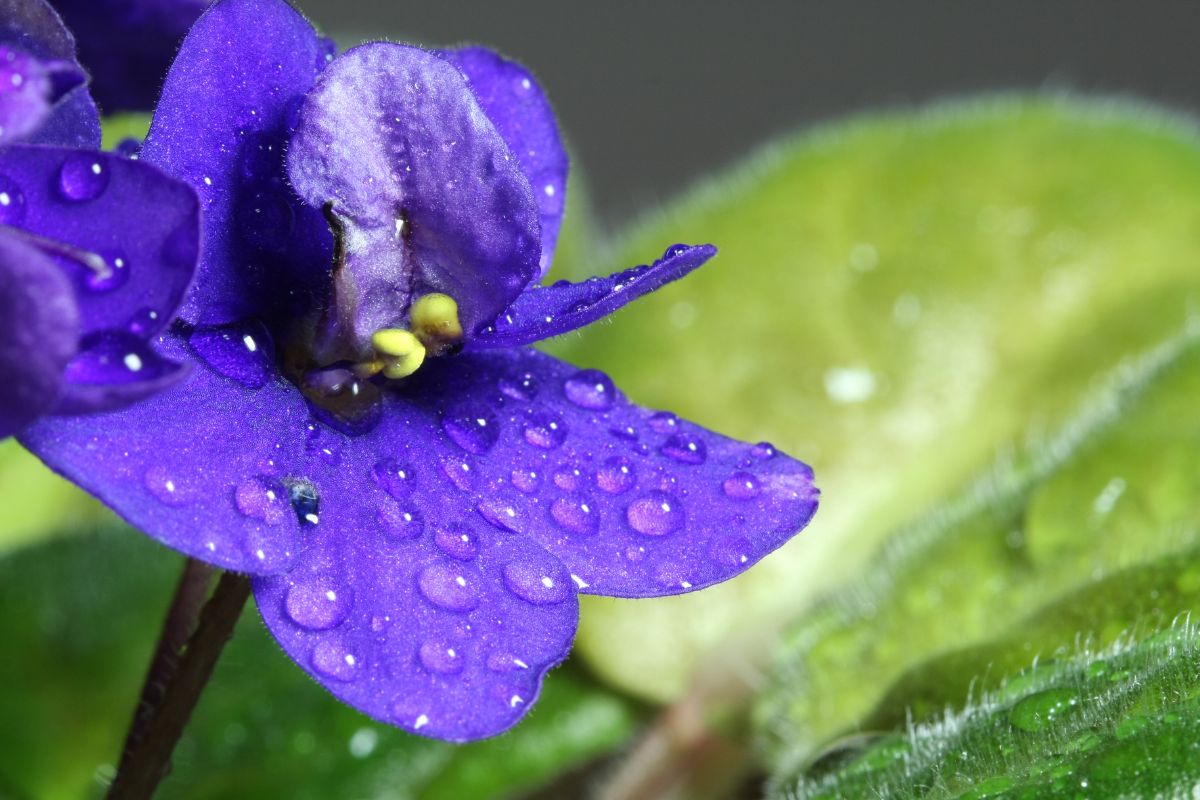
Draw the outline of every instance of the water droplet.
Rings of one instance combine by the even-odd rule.
[[[472,489],[474,481],[474,471],[469,461],[456,459],[444,459],[440,466],[443,474],[460,491],[467,492]]]
[[[482,517],[495,527],[506,532],[518,533],[522,532],[522,521],[519,513],[513,504],[500,497],[489,497],[480,501],[477,506],[477,510]]]
[[[719,563],[731,567],[738,567],[749,562],[752,552],[752,544],[747,538],[735,535],[724,535],[716,538],[712,543],[709,550],[710,558]]]
[[[353,605],[353,594],[351,590],[339,586],[333,581],[327,578],[312,578],[291,585],[286,594],[284,606],[288,617],[298,626],[312,630],[325,630],[336,627],[346,620]]]
[[[418,587],[422,595],[432,604],[443,609],[456,612],[467,612],[477,607],[479,598],[474,587],[474,577],[468,577],[461,567],[442,562],[437,562],[424,568],[418,576]]]
[[[761,492],[761,482],[753,475],[746,472],[739,471],[732,474],[724,480],[722,486],[724,494],[733,500],[749,500],[758,496]]]
[[[520,670],[525,670],[529,668],[529,664],[511,653],[503,651],[497,651],[490,654],[486,661],[488,669],[494,672],[504,673]]]
[[[130,273],[130,266],[127,257],[122,253],[108,253],[101,257],[106,269],[102,273],[88,268],[83,275],[83,284],[88,291],[95,293],[103,293],[113,291],[127,283]]]
[[[503,573],[506,586],[514,595],[534,605],[549,605],[564,602],[573,592],[569,576],[561,574],[561,568],[551,569],[526,561],[512,561],[504,567]]]
[[[278,525],[288,517],[289,503],[285,496],[287,492],[279,483],[262,476],[245,479],[235,487],[234,494],[235,507],[245,516],[265,522],[270,525]]]
[[[424,532],[424,519],[420,512],[414,509],[405,509],[390,503],[381,503],[378,508],[377,517],[387,540],[393,542],[409,541],[417,538]]]
[[[464,402],[455,405],[445,411],[442,417],[442,428],[451,440],[465,451],[477,455],[487,453],[496,443],[500,434],[499,421],[491,409],[479,402]]]
[[[533,469],[517,469],[512,471],[510,478],[511,483],[519,490],[526,494],[531,494],[536,492],[540,486],[542,481],[540,473]]]
[[[562,420],[551,412],[538,410],[527,413],[524,431],[524,438],[529,444],[542,449],[553,449],[561,446],[567,435],[567,430]]]
[[[67,199],[78,202],[89,201],[99,197],[109,185],[110,173],[104,158],[100,155],[87,152],[76,152],[66,158],[59,170],[59,187],[62,193]]]
[[[270,381],[275,371],[274,360],[274,343],[265,326],[254,319],[228,325],[196,328],[189,337],[188,344],[202,362],[217,373],[251,389],[260,389]]]
[[[346,647],[339,637],[334,637],[323,639],[314,647],[311,658],[312,667],[323,677],[344,682],[353,681],[357,675],[361,665],[358,657]]]
[[[583,535],[593,535],[599,528],[599,517],[598,508],[586,498],[566,497],[555,500],[552,504],[550,510],[551,517],[561,527],[571,533]]]
[[[80,351],[64,371],[68,381],[80,384],[114,384],[153,380],[178,368],[157,355],[146,341],[124,331],[110,330],[87,335],[80,344]]]
[[[316,456],[330,466],[337,466],[341,460],[341,444],[337,437],[320,422],[313,421],[307,424],[305,430],[306,443],[305,447],[307,454]]]
[[[1039,732],[1049,727],[1065,714],[1078,705],[1080,699],[1074,689],[1058,688],[1037,692],[1026,697],[1014,705],[1009,713],[1009,721],[1014,727],[1029,732]]]
[[[431,672],[446,675],[456,674],[462,671],[464,663],[463,656],[459,649],[442,641],[427,641],[418,649],[418,657],[423,667]]]
[[[319,495],[315,486],[311,481],[304,479],[289,479],[285,481],[289,502],[295,513],[301,525],[316,525],[319,521]]]
[[[634,501],[627,508],[627,520],[634,530],[645,535],[658,536],[669,534],[679,529],[684,524],[684,514],[682,506],[676,498],[664,492],[656,491]]]
[[[578,467],[567,463],[557,468],[554,474],[553,481],[556,486],[564,491],[571,492],[577,491],[585,480],[584,472]]]
[[[372,475],[377,484],[395,499],[402,500],[410,496],[415,486],[415,472],[409,464],[392,458],[386,458],[377,462],[373,468]]]
[[[15,226],[23,221],[26,211],[26,199],[24,193],[16,182],[9,176],[0,173],[0,224]]]
[[[636,442],[638,438],[637,430],[632,425],[626,425],[611,428],[610,433],[617,438],[629,442]]]
[[[698,435],[688,432],[679,432],[669,437],[660,449],[661,453],[679,462],[694,465],[702,464],[706,460],[707,450],[706,444]]]
[[[767,460],[773,458],[777,452],[774,446],[768,442],[763,441],[756,444],[751,448],[751,454],[756,458],[763,460]]]
[[[596,473],[596,483],[599,488],[609,494],[617,495],[628,490],[636,483],[636,474],[634,466],[628,459],[620,456],[612,456],[604,461]]]
[[[147,338],[160,327],[163,321],[161,315],[154,309],[148,307],[137,310],[131,317],[126,327],[129,332],[140,338]]]
[[[463,523],[453,523],[447,526],[438,527],[434,534],[434,540],[438,547],[447,555],[459,561],[468,561],[472,559],[478,554],[479,544],[477,536]]]
[[[605,410],[611,407],[614,401],[616,392],[613,382],[605,373],[592,369],[585,369],[574,374],[564,382],[564,394],[570,402],[582,408],[593,410]]]
[[[159,501],[170,506],[178,506],[184,503],[180,484],[169,471],[162,467],[155,466],[147,469],[143,476],[143,485]]]
[[[651,428],[656,432],[662,434],[672,433],[678,430],[678,425],[679,421],[677,416],[671,412],[662,411],[652,414],[649,418],[649,423]]]
[[[498,385],[500,392],[511,399],[528,402],[536,397],[539,387],[538,381],[529,372],[515,378],[501,378]]]

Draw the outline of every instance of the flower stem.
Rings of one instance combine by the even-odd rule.
[[[226,643],[229,639],[250,593],[249,577],[223,572],[214,592],[199,612],[199,618],[182,654],[171,644],[188,631],[196,613],[187,614],[187,605],[197,605],[196,591],[202,599],[213,570],[205,565],[193,567],[190,561],[186,567],[165,625],[159,648],[155,655],[116,776],[108,794],[109,800],[143,800],[150,797],[170,769],[170,758]]]

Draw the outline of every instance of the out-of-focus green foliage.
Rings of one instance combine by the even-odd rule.
[[[916,520],[966,486],[1003,451],[1019,454],[1072,419],[1115,365],[1148,351],[1184,325],[1200,294],[1200,141],[1190,125],[1129,105],[1034,97],[942,106],[928,112],[889,114],[816,131],[766,151],[748,166],[708,184],[628,237],[604,267],[652,259],[669,241],[713,241],[722,249],[716,262],[585,332],[556,344],[555,352],[578,363],[607,369],[634,400],[675,411],[744,440],[768,439],[814,465],[823,505],[808,531],[741,578],[697,594],[654,601],[590,600],[583,610],[579,649],[605,678],[635,693],[664,700],[678,695],[699,665],[751,646],[740,640],[764,634],[858,572],[889,533]],[[1047,559],[1056,545],[1049,530],[1041,552]]]
[[[248,610],[224,655],[177,752],[174,769],[159,794],[164,798],[417,798],[504,797],[535,786],[628,740],[638,721],[638,709],[601,689],[569,665],[551,673],[539,703],[524,723],[506,736],[461,747],[432,741],[374,723],[326,694],[277,648],[252,610]],[[4,641],[0,672],[5,699],[0,705],[0,797],[72,798],[99,796],[112,771],[182,559],[126,528],[103,533],[60,538],[0,559],[0,627]]]
[[[808,777],[775,793],[774,797],[795,800],[859,797],[893,800],[921,797],[925,800],[1040,799],[1144,797],[1190,797],[1200,777],[1200,640],[1196,628],[1183,626],[1135,644],[1082,653],[1066,661],[1045,663],[1019,674],[963,711],[923,723],[906,732],[882,736],[871,743],[829,753]]]
[[[4,498],[4,509],[0,516],[0,555],[27,542],[53,535],[87,529],[100,522],[111,519],[111,514],[99,503],[65,480],[55,475],[13,440],[0,441],[0,497]]]

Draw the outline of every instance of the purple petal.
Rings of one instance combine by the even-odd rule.
[[[0,45],[0,145],[20,140],[30,134],[43,124],[51,109],[53,86],[51,75],[47,65],[23,51]]]
[[[466,76],[481,106],[517,159],[532,189],[540,211],[541,237],[540,275],[544,275],[551,265],[564,211],[569,162],[549,100],[531,73],[518,63],[503,58],[493,51],[480,47],[466,47],[439,53],[457,66]]]
[[[255,579],[254,591],[263,620],[287,653],[334,696],[375,718],[422,735],[462,742],[496,734],[514,725],[536,701],[544,674],[567,655],[577,622],[578,604],[574,583],[560,562],[532,541],[500,532],[479,518],[469,503],[452,497],[427,505],[424,520],[391,525],[424,529],[410,533],[372,522],[387,509],[359,490],[331,499],[302,562],[286,576]]]
[[[706,262],[716,254],[716,248],[710,245],[691,246],[675,245],[668,249],[662,258],[650,266],[638,266],[604,278],[594,277],[580,283],[561,281],[549,286],[534,286],[524,291],[494,325],[477,333],[465,343],[467,350],[517,347],[565,333],[592,323],[613,312],[630,302],[686,275]]]
[[[199,233],[198,203],[192,189],[145,164],[108,153],[13,145],[0,151],[0,190],[9,201],[6,205],[0,196],[0,222],[43,238],[43,252],[50,252],[77,287],[81,336],[121,330],[147,340],[168,324],[188,289],[195,270]]]
[[[0,395],[0,439],[11,435],[54,406],[60,391],[63,369],[74,353],[78,339],[77,314],[71,285],[56,265],[34,247],[8,234],[0,233],[0,375],[4,376],[5,386]]]
[[[189,32],[165,81],[161,100],[138,158],[190,183],[200,195],[205,222],[201,262],[197,282],[179,315],[191,323],[221,324],[252,316],[279,319],[302,315],[324,291],[332,254],[330,234],[319,210],[302,205],[287,186],[282,159],[289,128],[302,97],[331,56],[328,43],[318,37],[307,21],[283,0],[222,0],[205,13]]]
[[[329,203],[346,225],[346,264],[337,275],[339,303],[347,331],[341,336],[357,349],[364,349],[374,331],[402,323],[410,296],[437,290],[456,298],[464,331],[492,322],[537,272],[540,234],[537,208],[529,184],[503,140],[477,103],[462,74],[448,62],[424,50],[390,43],[374,43],[355,48],[334,61],[305,100],[299,124],[288,151],[288,171],[299,194],[316,207]]]
[[[171,387],[187,374],[187,367],[160,356],[147,341],[132,333],[121,331],[104,331],[84,337],[79,343],[79,351],[67,366],[64,375],[63,394],[53,413],[60,415],[85,414],[118,410]]]

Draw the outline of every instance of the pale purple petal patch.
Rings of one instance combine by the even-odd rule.
[[[51,109],[53,85],[50,72],[46,64],[23,51],[0,44],[0,145],[22,140],[43,124]]]
[[[351,351],[365,352],[374,331],[404,323],[409,298],[428,292],[445,292],[456,299],[464,331],[490,323],[537,273],[540,235],[537,206],[520,166],[473,96],[463,75],[450,63],[421,49],[390,43],[371,43],[351,50],[330,64],[306,99],[288,153],[288,167],[293,186],[312,206],[328,205],[345,226],[345,262],[335,277],[339,319],[346,324],[339,336]]]
[[[521,346],[568,332],[592,323],[612,313],[628,303],[686,275],[706,262],[716,254],[716,248],[710,245],[691,246],[675,245],[666,251],[663,257],[648,266],[639,266],[605,277],[594,277],[578,283],[562,281],[546,286],[534,286],[526,289],[494,323],[466,340],[466,350],[478,350]]]
[[[552,262],[564,211],[569,162],[549,100],[532,74],[521,65],[483,47],[466,47],[439,53],[462,69],[483,109],[517,159],[532,188],[540,213],[541,235],[540,277],[548,271]]]

